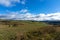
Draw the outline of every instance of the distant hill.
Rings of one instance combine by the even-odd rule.
[[[41,21],[46,23],[48,24],[55,25],[60,25],[60,21]]]
[[[44,21],[40,21],[28,20],[12,20],[0,19],[0,22],[5,21],[10,21],[21,22],[21,21],[24,22],[39,22],[40,23],[41,22],[46,23],[52,25],[60,25],[60,21],[46,21],[48,20]]]

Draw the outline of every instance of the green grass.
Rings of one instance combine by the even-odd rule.
[[[20,24],[18,26],[14,27],[12,26],[10,27],[7,25],[0,24],[0,40],[14,40],[14,39],[16,35],[16,34],[20,33],[18,34],[23,34],[27,32],[27,31],[34,30],[38,29],[39,28],[47,26],[47,24],[41,22],[37,22],[25,21],[11,21],[10,24],[15,24],[13,23]],[[23,24],[23,25],[22,26],[22,24]],[[12,38],[11,39],[11,37],[12,37]]]

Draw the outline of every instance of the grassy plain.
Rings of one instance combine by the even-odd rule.
[[[8,39],[12,36],[18,35],[19,33],[19,35],[24,33],[28,31],[37,29],[41,27],[47,26],[47,24],[41,22],[40,24],[40,22],[28,21],[9,21],[7,26],[6,23],[8,22],[2,21],[4,22],[0,22],[0,40],[10,40]],[[12,25],[15,24],[15,26]],[[8,26],[11,25],[10,27]],[[17,24],[17,25],[16,26],[16,24]]]
[[[35,40],[35,39],[24,39],[25,37],[24,37],[24,34],[26,34],[28,32],[32,31],[32,32],[39,29],[39,28],[47,27],[47,26],[49,27],[50,25],[47,24],[42,22],[36,22],[36,21],[0,21],[0,40]],[[46,30],[46,31],[51,28],[49,28],[46,30],[46,28],[42,30]],[[36,39],[36,40],[40,40],[40,39]],[[45,39],[41,39],[41,40],[45,40]],[[58,28],[57,28],[58,29]],[[51,30],[50,30],[51,31]],[[23,37],[22,36],[23,36]],[[21,39],[22,38],[22,39]],[[47,40],[47,39],[46,39]],[[51,40],[52,40],[52,39]]]

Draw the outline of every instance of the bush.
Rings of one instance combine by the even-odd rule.
[[[33,31],[30,31],[26,33],[25,38],[24,40],[60,40],[60,33],[58,31],[57,33],[54,27],[44,27]]]
[[[40,32],[44,34],[46,33],[50,34],[51,33],[55,33],[56,31],[55,27],[51,26],[46,26],[48,27],[43,27],[39,29]]]
[[[8,36],[8,40],[16,40],[17,36],[15,34],[11,34]]]

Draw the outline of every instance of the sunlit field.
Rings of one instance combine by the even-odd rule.
[[[48,40],[49,39],[50,40],[51,39],[52,40],[52,38],[53,38],[53,40],[55,40],[55,38],[54,37],[59,36],[59,33],[58,33],[58,35],[57,35],[57,32],[60,32],[60,31],[57,31],[60,30],[60,29],[59,29],[60,27],[58,28],[58,27],[54,27],[53,25],[50,25],[43,22],[37,22],[37,21],[2,21],[0,22],[0,40]],[[44,37],[44,34],[47,38]],[[41,35],[40,37],[39,35]],[[58,40],[56,39],[56,40]],[[41,33],[40,33],[41,32]],[[56,34],[55,34],[56,33]],[[46,35],[45,34],[46,34]],[[35,35],[35,36],[34,35]],[[53,37],[52,36],[53,36]],[[31,38],[30,38],[31,37]]]
[[[1,21],[0,24],[0,40],[10,40],[10,38],[10,37],[14,38],[14,37],[22,34],[22,35],[27,32],[31,30],[35,30],[41,27],[47,26],[47,24],[41,22],[40,24],[40,22],[28,21],[8,21],[4,22],[6,21]],[[15,40],[13,39],[11,39],[11,40]]]

